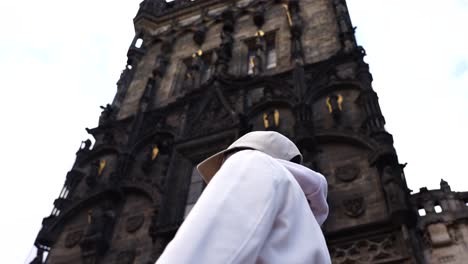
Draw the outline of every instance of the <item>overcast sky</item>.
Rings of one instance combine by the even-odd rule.
[[[2,214],[0,227],[2,255],[2,263],[24,263],[33,246],[42,218],[50,214],[53,200],[58,197],[67,173],[72,167],[80,142],[88,137],[84,127],[96,127],[100,111],[99,106],[111,102],[116,90],[116,83],[126,62],[126,51],[133,37],[132,20],[137,11],[140,0],[115,1],[107,0],[91,1],[36,0],[0,1],[0,86],[3,92],[0,98],[0,112],[2,117],[0,159],[0,174],[4,181],[0,188]],[[437,188],[442,177],[457,191],[468,190],[468,173],[465,168],[468,130],[468,36],[466,29],[468,22],[468,1],[464,0],[393,0],[348,0],[352,20],[357,29],[358,42],[366,48],[374,83],[387,124],[387,130],[393,134],[400,162],[408,162],[405,172],[410,188],[417,192],[421,186]]]

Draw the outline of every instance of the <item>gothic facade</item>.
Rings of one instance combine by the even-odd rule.
[[[385,129],[385,119],[382,115],[363,48],[357,45],[345,0],[212,0],[144,0],[134,20],[136,34],[127,53],[128,61],[117,84],[117,93],[112,103],[104,107],[97,128],[86,129],[96,141],[84,140],[76,155],[76,161],[68,174],[62,191],[56,200],[51,215],[45,218],[36,240],[37,256],[33,263],[154,263],[177,230],[203,190],[204,184],[194,169],[195,165],[210,155],[225,148],[241,135],[254,130],[275,130],[289,137],[297,144],[304,156],[304,164],[326,176],[329,186],[330,215],[323,228],[334,263],[459,263],[460,254],[465,254],[468,237],[466,200],[468,195],[453,193],[444,185],[441,191],[423,191],[411,197],[405,181],[404,166],[398,162],[392,136]],[[443,212],[433,212],[431,208],[441,206]],[[428,214],[421,216],[417,211],[424,208]]]

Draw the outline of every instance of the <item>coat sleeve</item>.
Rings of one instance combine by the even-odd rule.
[[[182,225],[157,262],[157,264],[192,263],[254,263],[273,225],[275,217],[278,212],[283,194],[280,185],[282,169],[266,155],[254,150],[244,150],[233,155],[228,159],[210,182],[200,198]]]

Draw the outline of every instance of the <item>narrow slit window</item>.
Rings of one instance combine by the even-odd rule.
[[[277,57],[276,50],[274,46],[275,45],[268,45],[267,48],[267,64],[266,68],[269,69],[275,68],[277,65]]]
[[[271,32],[265,33],[262,30],[256,33],[262,32],[260,40],[258,35],[249,39],[245,40],[245,44],[247,48],[247,55],[245,59],[246,67],[245,67],[247,75],[256,75],[271,69],[277,67],[278,60],[276,46],[276,36],[275,32]]]
[[[424,208],[422,208],[418,210],[419,217],[420,216],[425,216],[426,214],[426,212]]]
[[[137,48],[141,48],[143,43],[143,39],[142,38],[138,38],[135,43],[135,47]]]

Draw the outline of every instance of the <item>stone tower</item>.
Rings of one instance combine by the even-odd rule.
[[[97,127],[86,131],[96,139],[94,145],[87,139],[76,153],[76,162],[67,175],[63,189],[50,216],[46,217],[35,242],[38,252],[34,263],[154,263],[173,236],[205,186],[193,168],[198,162],[227,146],[238,137],[252,130],[275,130],[289,137],[297,144],[304,156],[304,165],[325,174],[329,184],[330,215],[323,227],[334,263],[422,263],[421,237],[416,228],[417,208],[411,202],[403,171],[404,166],[399,164],[391,135],[384,128],[385,123],[372,82],[369,66],[364,62],[365,52],[356,42],[345,0],[176,0],[169,2],[162,0],[144,0],[134,20],[136,34],[127,53],[128,61],[117,84],[117,93],[112,103],[104,107]]]

